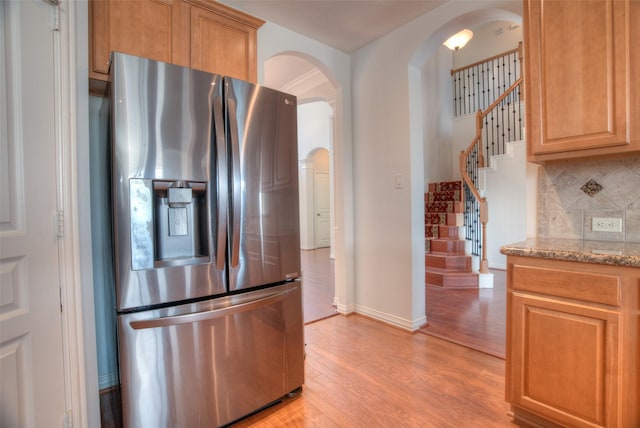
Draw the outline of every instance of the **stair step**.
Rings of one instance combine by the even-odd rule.
[[[462,190],[448,190],[446,191],[430,191],[425,194],[425,202],[440,201],[462,201]]]
[[[428,192],[445,191],[449,191],[462,190],[462,181],[453,181],[451,182],[443,182],[429,183],[428,188]]]
[[[465,255],[465,246],[466,244],[464,240],[452,239],[432,239],[430,243],[430,251],[437,253],[445,253],[455,255]]]
[[[437,224],[453,226],[462,226],[464,223],[464,213],[425,213],[425,225],[432,225]]]
[[[479,288],[479,274],[471,272],[472,257],[465,254],[467,243],[464,238],[464,219],[463,186],[461,181],[429,183],[428,192],[424,194],[425,222],[425,280],[426,284],[447,288]]]
[[[429,285],[452,289],[457,288],[478,288],[478,274],[469,272],[453,272],[445,270],[435,269],[430,269],[425,272],[425,283]]]
[[[459,226],[458,226],[439,225],[438,230],[438,237],[441,238],[445,238],[456,239],[460,238],[459,233]]]
[[[438,224],[425,224],[425,238],[442,239],[459,239],[464,240],[464,232],[460,232],[461,226],[453,226]]]
[[[435,268],[436,269],[444,269],[464,271],[471,272],[471,265],[472,261],[471,256],[463,255],[451,255],[444,253],[434,253],[433,251],[425,255],[425,266],[429,269]]]
[[[425,213],[464,213],[464,206],[462,202],[458,201],[429,201],[425,203]]]

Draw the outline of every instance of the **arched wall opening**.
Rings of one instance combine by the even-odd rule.
[[[461,148],[456,141],[460,124],[454,121],[452,108],[451,69],[469,64],[516,47],[517,43],[512,46],[483,47],[475,52],[465,52],[466,58],[457,64],[451,51],[441,44],[448,37],[464,28],[472,29],[474,33],[497,22],[512,22],[520,25],[523,17],[511,11],[496,9],[486,9],[464,14],[447,22],[433,32],[416,50],[409,64],[408,71],[408,89],[410,104],[410,144],[413,151],[422,153],[423,164],[414,163],[416,173],[412,173],[412,179],[424,181],[425,190],[430,182],[456,180],[460,180],[458,155]],[[488,240],[497,241],[491,234],[505,233],[499,230],[500,224],[495,210],[502,210],[494,197],[493,208],[490,201],[490,224],[492,220],[492,209],[494,231],[487,231]],[[419,269],[423,269],[424,238],[423,233],[413,238],[414,260],[422,260]],[[424,208],[421,200],[412,203],[412,216],[416,217],[416,222],[424,217]],[[475,134],[475,123],[471,136],[463,143],[465,149]],[[520,191],[523,195],[529,192],[527,187],[523,185]],[[469,48],[474,49],[470,42]],[[523,228],[517,233],[523,233]],[[523,164],[521,170],[525,169]]]
[[[346,294],[346,281],[341,280],[346,262],[341,256],[344,252],[345,228],[340,227],[346,215],[344,205],[340,202],[344,184],[339,164],[342,147],[341,132],[342,89],[329,70],[318,60],[306,54],[298,52],[282,52],[267,59],[264,63],[264,85],[295,95],[298,99],[298,145],[300,198],[301,248],[304,250],[330,246],[330,257],[335,259],[335,293],[334,302],[342,301],[338,296]],[[317,194],[326,192],[328,200],[319,213],[315,210],[321,201],[316,200]],[[321,167],[317,157],[320,153],[327,158]],[[319,226],[317,217],[322,217],[323,223]],[[327,234],[322,239],[318,239],[320,234]]]

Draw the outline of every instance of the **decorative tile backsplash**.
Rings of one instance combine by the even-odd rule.
[[[592,197],[596,195],[601,189],[602,191],[602,186],[594,180],[592,179],[591,179],[581,187],[581,190],[586,194]]]
[[[612,160],[574,160],[550,163],[539,169],[538,185],[537,232],[539,237],[551,237],[575,239],[640,242],[640,157]],[[593,217],[613,217],[622,219],[622,232],[594,232],[590,229]]]

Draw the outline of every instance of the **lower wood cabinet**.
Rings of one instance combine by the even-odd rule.
[[[541,259],[532,257],[508,256],[506,398],[511,405],[515,421],[535,426],[554,427],[640,427],[639,402],[640,372],[638,368],[640,356],[638,341],[639,325],[640,269]]]

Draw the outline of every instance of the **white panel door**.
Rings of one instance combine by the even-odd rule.
[[[316,172],[314,176],[314,192],[315,226],[315,248],[320,248],[329,247],[331,242],[330,229],[330,181],[328,173]]]
[[[0,377],[0,427],[62,427],[65,409],[59,269],[56,217],[57,206],[56,145],[57,127],[54,90],[55,63],[54,22],[55,7],[41,0],[1,0],[0,5]]]

